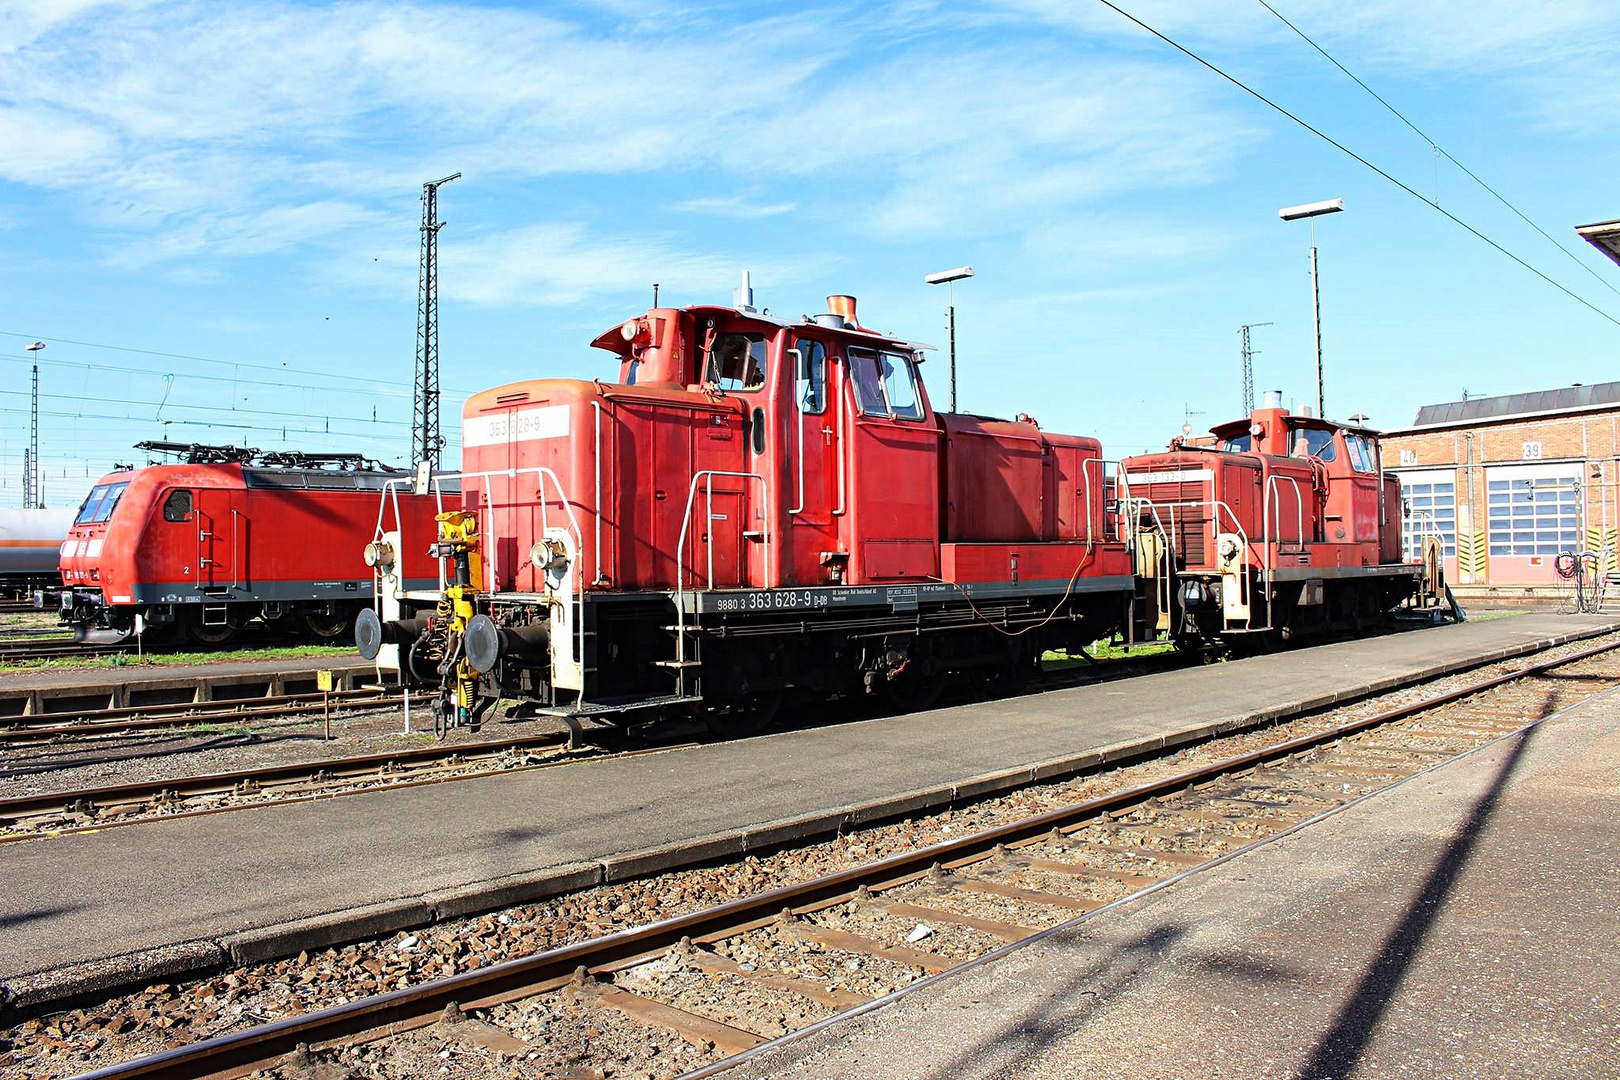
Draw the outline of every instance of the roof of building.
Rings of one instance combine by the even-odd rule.
[[[1620,220],[1614,220],[1577,227],[1575,231],[1611,260],[1620,265]]]
[[[1401,434],[1419,430],[1498,422],[1574,412],[1620,407],[1620,381],[1591,384],[1582,384],[1528,393],[1472,398],[1420,407],[1411,428],[1384,434]]]

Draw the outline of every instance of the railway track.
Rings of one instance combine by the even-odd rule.
[[[362,689],[334,690],[328,695],[317,692],[245,698],[223,698],[210,701],[146,705],[74,712],[46,713],[10,717],[0,721],[0,747],[67,739],[76,739],[170,731],[199,725],[277,719],[319,712],[328,705],[335,708],[391,706],[402,700],[397,690]]]
[[[355,756],[0,799],[0,843],[29,839],[47,831],[54,834],[85,829],[99,830],[160,816],[166,818],[243,808],[268,801],[326,798],[372,790],[381,787],[397,788],[525,768],[547,767],[592,754],[591,750],[569,750],[566,730],[454,745],[441,745]],[[669,749],[660,747],[632,753]]]
[[[601,744],[568,751],[565,730],[527,736],[432,746],[403,751],[282,764],[220,773],[154,778],[134,783],[62,790],[0,799],[0,843],[28,839],[44,832],[59,833],[132,824],[144,820],[244,808],[273,800],[332,797],[388,787],[396,788],[558,763],[604,752]],[[16,717],[0,725],[0,747],[171,732],[205,725],[232,724],[307,715],[324,707],[321,693],[135,707]],[[1188,661],[1178,653],[1117,659],[1089,665],[1079,661],[1048,671],[1038,682],[1043,690],[1136,676]],[[363,689],[331,693],[332,708],[392,707],[400,702],[399,693]],[[666,750],[679,743],[661,742],[647,750]],[[826,723],[819,713],[813,723]]]
[[[94,659],[107,656],[136,652],[135,644],[113,645],[99,645],[70,641],[27,641],[10,644],[0,644],[0,663],[10,663],[22,661],[61,659]]]
[[[96,1078],[225,1076],[273,1066],[369,1068],[374,1076],[410,1075],[413,1060],[436,1066],[435,1054],[536,1060],[536,1046],[567,1057],[538,1064],[583,1075],[615,1073],[707,1076],[775,1039],[870,1007],[989,954],[1264,842],[1429,768],[1526,728],[1620,682],[1620,642],[1610,641],[1409,703],[1361,715],[1190,769],[1021,817],[983,830],[747,897],[401,989],[349,999],[348,982],[331,989],[341,1004],[224,1035],[88,1074]],[[384,984],[390,966],[368,959],[358,971],[359,986]],[[649,897],[675,888],[672,876],[644,887]],[[395,950],[416,946],[415,935],[391,943]]]

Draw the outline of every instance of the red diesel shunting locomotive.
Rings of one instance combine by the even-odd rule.
[[[376,530],[378,493],[388,477],[400,475],[352,454],[260,453],[252,449],[154,442],[136,448],[181,457],[182,462],[118,471],[102,477],[87,497],[61,547],[62,589],[35,592],[35,607],[56,609],[81,642],[118,643],[136,635],[139,620],[157,636],[172,630],[200,644],[223,644],[251,621],[324,642],[346,636],[357,612],[372,602],[372,578],[361,559],[361,548]],[[432,530],[434,503],[426,498],[404,497],[401,510],[421,530]],[[437,582],[436,564],[424,551],[410,553],[411,580],[420,588]]]
[[[1397,479],[1382,470],[1378,434],[1366,428],[1286,412],[1276,391],[1250,417],[1213,428],[1215,447],[1191,447],[1174,440],[1168,452],[1130,456],[1120,463],[1120,513],[1137,529],[1141,601],[1136,608],[1139,635],[1162,633],[1185,645],[1220,638],[1238,652],[1263,651],[1285,638],[1371,626],[1404,600],[1433,609],[1444,603],[1461,616],[1444,583],[1436,542],[1426,537],[1423,561],[1402,561],[1403,507]]]
[[[464,409],[464,506],[473,516],[446,523],[436,550],[453,567],[450,590],[411,591],[393,578],[394,552],[419,550],[429,539],[390,520],[370,555],[380,570],[382,618],[363,613],[356,633],[363,655],[391,663],[390,645],[405,649],[399,665],[415,682],[442,682],[441,713],[446,723],[474,719],[501,696],[572,717],[641,715],[658,708],[696,711],[724,731],[757,725],[791,687],[822,694],[875,690],[901,709],[930,704],[948,672],[976,672],[993,682],[1019,680],[1046,647],[1081,647],[1125,625],[1132,597],[1131,556],[1106,512],[1104,464],[1095,439],[1042,432],[1035,423],[936,413],[921,382],[919,345],[859,326],[853,297],[831,297],[827,314],[789,323],[740,305],[655,308],[598,337],[593,344],[619,357],[618,381],[542,378],[479,393]]]

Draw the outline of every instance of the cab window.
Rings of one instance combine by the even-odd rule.
[[[167,522],[184,522],[189,519],[192,509],[192,495],[190,491],[178,489],[170,492],[163,505],[163,519]]]
[[[1299,457],[1314,456],[1325,462],[1335,461],[1336,451],[1332,430],[1307,428],[1297,430],[1294,435],[1292,456]]]
[[[128,486],[128,482],[121,482],[95,486],[86,498],[74,523],[81,524],[103,523],[109,519],[121,495]]]
[[[1345,439],[1353,470],[1359,473],[1372,473],[1376,471],[1376,462],[1372,446],[1364,437],[1347,433]]]
[[[917,389],[915,369],[909,357],[893,353],[882,353],[879,362],[884,382],[884,388],[892,416],[901,419],[923,419],[922,406]]]
[[[910,357],[897,353],[878,353],[863,349],[851,349],[848,354],[852,381],[858,406],[863,415],[912,420],[923,419],[923,412],[914,365]]]
[[[799,353],[798,370],[796,375],[797,399],[801,413],[817,415],[824,413],[826,406],[826,353],[822,343],[801,339],[796,346]]]
[[[866,350],[850,349],[848,353],[849,368],[858,408],[863,415],[888,417],[888,408],[883,393],[883,383],[876,354]]]
[[[1248,452],[1252,450],[1252,434],[1246,433],[1242,435],[1225,439],[1220,444],[1220,450],[1231,452]]]
[[[752,392],[761,389],[765,383],[768,346],[764,335],[757,333],[724,333],[718,335],[710,349],[706,369],[706,381],[728,392]]]

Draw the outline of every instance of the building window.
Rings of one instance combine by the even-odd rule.
[[[1580,546],[1580,481],[1577,469],[1570,466],[1543,466],[1487,469],[1488,541],[1490,554],[1524,556],[1555,555],[1562,551],[1578,550]]]
[[[1454,474],[1448,470],[1428,472],[1399,474],[1399,478],[1406,511],[1404,518],[1404,549],[1408,561],[1417,561],[1421,556],[1424,536],[1439,536],[1445,557],[1456,557],[1456,502]]]

